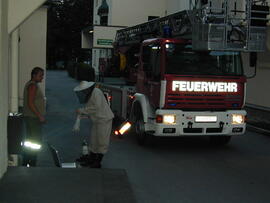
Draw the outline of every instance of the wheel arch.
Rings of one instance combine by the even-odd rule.
[[[138,93],[134,94],[135,98],[132,105],[131,116],[132,114],[132,119],[134,119],[134,115],[136,114],[137,108],[139,108],[140,107],[142,112],[141,112],[143,117],[143,121],[146,123],[148,119],[148,116],[150,112],[149,111],[149,105],[150,107],[148,99],[145,96],[145,95]]]

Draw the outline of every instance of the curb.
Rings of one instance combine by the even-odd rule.
[[[251,131],[259,133],[266,135],[270,135],[270,130],[268,130],[258,127],[255,126],[250,124],[247,124],[247,128],[250,132]]]

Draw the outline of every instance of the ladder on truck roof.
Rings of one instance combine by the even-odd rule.
[[[242,4],[239,0],[211,0],[199,7],[195,5],[192,10],[185,10],[160,18],[134,26],[123,29],[117,31],[115,42],[118,46],[123,46],[140,42],[146,39],[153,38],[168,36],[176,38],[192,39],[193,50],[216,50],[233,51],[256,52],[260,52],[265,51],[267,23],[268,23],[267,15],[269,15],[269,8],[266,0],[243,0]]]
[[[143,40],[151,38],[155,38],[164,36],[164,27],[168,26],[171,30],[171,36],[174,37],[191,35],[191,20],[189,19],[191,16],[191,11],[187,10],[185,10],[167,16],[149,21],[148,22],[137,25],[119,30],[118,30],[116,34],[116,38],[115,42],[119,44],[120,45],[132,44],[140,42]]]

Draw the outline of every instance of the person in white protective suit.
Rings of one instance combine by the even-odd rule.
[[[95,83],[93,82],[82,81],[78,86],[73,89],[77,95],[79,99],[80,103],[85,103],[85,106],[76,110],[77,114],[81,115],[85,115],[89,116],[92,122],[91,134],[89,142],[89,154],[85,157],[81,157],[78,161],[82,161],[81,165],[89,166],[92,168],[101,168],[101,163],[103,156],[108,150],[110,139],[111,132],[112,128],[112,122],[114,115],[110,108],[108,102],[103,93],[99,88],[95,87]]]

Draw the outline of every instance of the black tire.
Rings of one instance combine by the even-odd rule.
[[[140,106],[137,105],[135,109],[135,112],[133,113],[136,113],[135,118],[135,130],[137,141],[139,145],[144,145],[146,144],[146,140],[147,134],[145,133],[143,117],[142,111]]]
[[[210,136],[210,144],[214,146],[223,146],[229,143],[231,139],[231,136]]]

